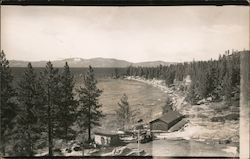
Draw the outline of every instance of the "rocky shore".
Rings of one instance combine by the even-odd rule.
[[[178,138],[182,138],[186,140],[192,140],[204,142],[208,144],[213,144],[226,145],[229,147],[224,151],[229,151],[235,155],[238,154],[237,150],[239,146],[239,121],[237,117],[239,110],[232,109],[227,107],[224,102],[211,102],[204,100],[206,102],[200,102],[199,105],[192,105],[185,101],[185,93],[179,91],[175,86],[169,87],[166,86],[163,80],[157,80],[155,79],[149,80],[138,77],[126,77],[127,80],[134,80],[146,83],[153,86],[158,88],[166,93],[171,99],[173,103],[174,109],[178,111],[182,114],[186,116],[188,123],[184,128],[179,131],[170,133],[163,133],[156,137],[160,138],[169,139]],[[231,116],[236,116],[236,118],[232,118]]]

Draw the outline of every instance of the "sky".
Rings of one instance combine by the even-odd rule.
[[[161,60],[168,62],[183,62],[185,61],[215,59],[227,50],[238,50],[249,49],[249,6],[225,6],[221,7],[213,6],[185,6],[145,7],[95,7],[29,6],[1,6],[1,48],[10,60],[25,60],[29,61],[50,60],[58,60],[66,58],[83,58],[87,59],[96,57],[113,58],[125,60],[132,62],[137,62]]]

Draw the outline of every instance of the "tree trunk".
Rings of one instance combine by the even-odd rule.
[[[3,144],[2,149],[2,155],[5,156],[5,146]]]
[[[64,137],[67,144],[68,141],[68,127],[67,120],[64,124]]]
[[[48,89],[48,113],[47,111],[48,115],[48,142],[49,154],[47,155],[52,156],[53,156],[53,150],[52,152],[53,146],[52,136],[52,132],[51,117],[51,104],[50,93]]]
[[[88,125],[88,142],[90,145],[91,141],[91,109],[90,111],[91,107],[89,104],[89,112]]]
[[[28,150],[28,154],[30,157],[33,156],[32,142],[31,137],[30,125],[28,125],[28,147],[29,145]]]
[[[3,139],[3,137],[1,138],[2,140],[0,142],[1,146],[0,144],[2,155],[3,156],[0,156],[1,157],[4,157],[5,155],[5,147]]]
[[[81,144],[82,150],[82,156],[84,156],[84,135],[82,135],[82,146]]]
[[[49,122],[48,127],[49,131],[48,129],[48,134],[49,148],[49,156],[53,156],[53,150],[52,152],[53,147],[52,136],[52,127],[51,122],[50,111],[49,112]],[[50,110],[50,106],[49,109]]]

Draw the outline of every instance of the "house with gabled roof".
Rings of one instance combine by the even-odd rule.
[[[180,121],[181,121],[184,116],[179,113],[176,111],[169,110],[169,111],[163,114],[162,115],[162,116],[153,120],[152,120],[149,122],[151,131],[168,131],[169,129]]]

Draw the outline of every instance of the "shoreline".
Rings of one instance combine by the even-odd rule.
[[[186,102],[184,96],[182,96],[177,92],[166,86],[163,80],[157,80],[155,79],[149,80],[138,77],[126,77],[125,80],[133,80],[145,83],[157,88],[158,88],[165,93],[172,99],[173,103],[174,109],[184,115],[187,115],[188,123],[181,130],[174,132],[161,134],[158,138],[163,139],[163,138],[168,139],[180,138],[186,140],[191,140],[208,144],[221,146],[224,145],[228,147],[224,151],[238,155],[237,148],[239,145],[239,141],[237,133],[239,130],[239,121],[212,122],[207,118],[203,119],[202,115],[206,114],[208,116],[212,116],[217,113],[216,110],[212,110],[213,103],[204,104],[198,105],[192,105]],[[220,104],[219,102],[215,104]]]

